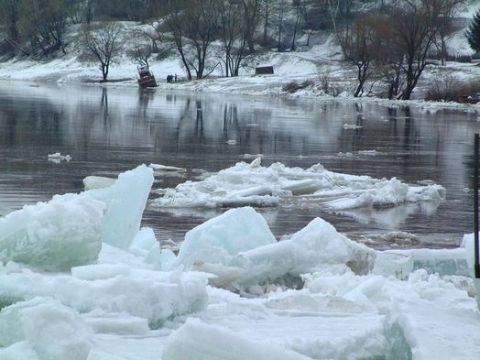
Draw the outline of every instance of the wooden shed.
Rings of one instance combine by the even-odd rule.
[[[273,66],[271,65],[258,65],[255,69],[255,75],[272,74],[274,74]]]

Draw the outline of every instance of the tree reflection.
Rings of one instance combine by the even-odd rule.
[[[108,94],[107,88],[103,87],[102,88],[101,101],[100,106],[102,110],[103,108],[103,119],[105,125],[108,121],[109,115]]]
[[[195,102],[196,106],[196,110],[195,127],[194,133],[195,137],[199,142],[199,143],[203,143],[204,141],[204,137],[203,116],[203,112],[202,103],[199,99]]]

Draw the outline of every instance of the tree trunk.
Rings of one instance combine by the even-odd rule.
[[[103,80],[101,81],[106,82],[107,80],[108,74],[108,70],[109,70],[107,65],[103,63],[101,67]]]
[[[294,51],[296,47],[295,46],[296,37],[299,21],[299,16],[297,16],[296,22],[294,28],[294,30],[292,40],[291,47],[291,51]]]
[[[192,76],[190,68],[183,52],[183,49],[176,49],[178,50],[181,57],[181,59],[187,73],[187,78],[190,82],[192,80]]]
[[[263,45],[266,45],[267,41],[268,34],[269,20],[269,13],[270,11],[268,3],[264,6],[266,6],[265,11],[265,17],[263,33]]]

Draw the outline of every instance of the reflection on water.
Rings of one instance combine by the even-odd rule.
[[[332,222],[339,230],[357,238],[367,233],[400,230],[415,233],[430,247],[439,242],[455,245],[464,233],[470,231],[471,206],[469,157],[473,133],[479,129],[475,114],[458,111],[423,112],[415,108],[335,101],[322,102],[243,97],[230,95],[200,95],[115,88],[94,88],[34,87],[0,83],[0,215],[5,214],[27,203],[49,199],[53,194],[81,191],[83,177],[90,175],[114,176],[141,163],[154,163],[187,168],[185,177],[157,174],[155,188],[170,187],[203,173],[198,169],[213,172],[228,167],[243,159],[243,154],[263,154],[264,165],[279,161],[289,166],[308,167],[319,162],[332,171],[377,177],[396,177],[408,183],[429,180],[447,187],[447,201],[434,210],[436,204],[408,205],[380,211],[362,210],[326,214],[319,206],[286,205],[276,209],[261,209],[277,236],[296,231],[318,215]],[[144,223],[154,227],[159,238],[182,239],[185,231],[222,210],[179,210],[172,212],[147,211]],[[56,152],[72,155],[73,161],[56,165],[47,161],[47,155]],[[377,150],[377,156],[366,156],[358,151]],[[357,124],[356,130],[345,130],[343,124]],[[339,157],[339,152],[351,154]]]

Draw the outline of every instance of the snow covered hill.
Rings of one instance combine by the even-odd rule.
[[[298,51],[282,52],[271,51],[257,56],[250,61],[250,65],[242,69],[239,78],[224,78],[219,66],[208,78],[197,81],[181,82],[170,84],[166,82],[166,76],[177,74],[180,80],[186,76],[178,57],[173,55],[161,60],[153,60],[150,66],[158,80],[160,89],[217,92],[231,92],[244,94],[267,95],[309,96],[313,97],[326,96],[334,96],[351,97],[355,86],[356,70],[343,62],[340,48],[336,43],[334,34],[315,34],[309,47],[301,46],[304,41],[300,35]],[[80,34],[78,26],[74,25],[69,28],[67,36],[67,54],[46,60],[14,59],[0,63],[0,80],[69,83],[73,82],[98,83],[101,78],[101,73],[98,68],[98,64],[85,61],[78,45]],[[124,29],[122,42],[125,46],[123,54],[111,67],[108,84],[102,86],[137,86],[136,79],[137,73],[136,64],[132,62],[126,54],[127,49],[132,47],[131,34],[143,29],[147,29],[150,25],[141,25],[131,22],[120,22]],[[422,88],[428,85],[433,79],[449,76],[463,80],[469,80],[480,76],[480,69],[471,63],[448,62],[446,66],[428,66],[420,82],[417,98],[422,98]],[[469,1],[458,13],[457,23],[463,26],[448,41],[448,53],[453,56],[469,56],[473,54],[463,34],[472,16],[480,6],[480,0]],[[273,64],[275,75],[253,76],[256,64]],[[299,84],[298,88],[292,95],[284,88],[288,84]]]

